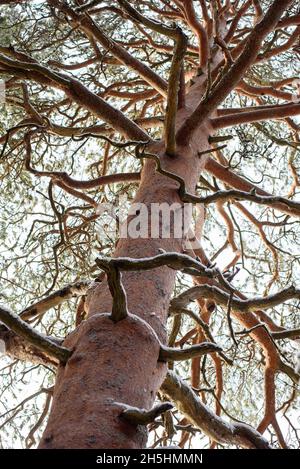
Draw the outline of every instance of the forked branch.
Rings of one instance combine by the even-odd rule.
[[[195,131],[211,114],[217,107],[236,86],[249,68],[255,61],[259,53],[264,38],[275,28],[283,13],[293,2],[293,0],[274,0],[262,20],[254,26],[247,39],[245,45],[241,54],[222,78],[209,95],[204,101],[199,103],[197,107],[185,121],[178,131],[177,136],[177,140],[184,144],[187,143],[190,137]]]

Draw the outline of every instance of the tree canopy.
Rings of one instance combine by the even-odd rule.
[[[183,141],[186,145],[194,127],[209,114],[213,102],[218,108],[210,118],[216,132],[195,192],[193,226],[197,243],[193,250],[198,261],[212,269],[218,267],[231,290],[222,289],[218,279],[202,281],[179,269],[168,320],[169,346],[179,348],[213,340],[223,351],[177,361],[171,367],[189,387],[185,398],[189,400],[195,395],[218,417],[234,425],[244,423],[260,430],[273,447],[299,448],[299,396],[297,392],[299,369],[295,369],[300,337],[299,320],[300,298],[299,272],[300,250],[299,149],[300,113],[299,44],[300,18],[298,1],[288,1],[275,26],[265,33],[262,26],[274,0],[199,0],[79,1],[0,1],[0,78],[5,85],[5,95],[0,106],[0,169],[1,303],[44,335],[62,339],[84,319],[83,302],[91,283],[102,275],[96,257],[111,255],[118,241],[118,231],[112,229],[112,217],[97,213],[98,204],[115,204],[117,225],[121,198],[127,208],[136,194],[144,161],[139,155],[139,144],[164,138],[167,153],[172,156]],[[55,360],[32,355],[31,362],[25,349],[16,352],[15,336],[7,337],[9,327],[1,313],[0,343],[5,354],[1,359],[0,400],[1,446],[6,447],[36,447],[50,408],[56,368]],[[212,443],[210,429],[188,413],[182,400],[166,381],[156,399],[163,401],[167,396],[176,405],[149,425],[150,434],[149,445],[155,447],[177,444],[185,448],[235,447],[236,440]],[[206,77],[204,95],[195,110],[175,134],[175,116],[202,75]],[[244,55],[249,60],[242,71]],[[221,58],[216,66],[214,59],[218,54]]]

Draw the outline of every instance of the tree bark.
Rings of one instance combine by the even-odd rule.
[[[40,444],[40,448],[143,448],[147,441],[147,433],[145,428],[133,425],[120,418],[122,404],[142,408],[150,409],[167,372],[167,365],[158,361],[159,353],[159,341],[166,344],[166,324],[169,301],[174,285],[176,272],[167,266],[149,271],[123,273],[122,280],[127,296],[130,315],[122,321],[115,323],[109,317],[112,305],[112,300],[106,281],[95,286],[87,296],[88,318],[68,336],[63,345],[74,350],[73,355],[66,365],[59,367],[49,421]],[[203,125],[189,146],[179,148],[176,156],[171,158],[164,154],[163,143],[154,144],[150,150],[160,155],[162,167],[185,178],[187,190],[193,192],[205,162],[205,157],[199,158],[198,151],[207,149],[208,145],[209,126]],[[151,203],[181,203],[178,193],[178,184],[173,180],[156,172],[154,160],[145,162],[139,189],[134,202],[146,204],[149,208]],[[114,257],[125,256],[135,258],[147,257],[159,254],[158,248],[171,252],[182,252],[184,239],[171,235],[170,239],[161,238],[137,239],[124,238],[119,240]],[[151,225],[149,216],[148,229]]]

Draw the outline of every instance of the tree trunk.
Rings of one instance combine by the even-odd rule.
[[[109,317],[112,304],[111,296],[105,281],[95,287],[88,297],[88,319],[66,338],[64,343],[66,347],[73,348],[74,352],[66,366],[59,369],[49,421],[40,444],[40,448],[144,448],[147,441],[147,433],[145,428],[135,426],[120,418],[123,404],[135,407],[151,409],[158,391],[166,375],[167,365],[158,361],[159,349],[159,341],[166,343],[166,324],[169,300],[173,290],[176,272],[167,266],[150,271],[124,273],[122,279],[128,298],[129,317],[115,324]],[[198,152],[208,147],[208,129],[204,124],[188,147],[178,147],[178,154],[172,158],[165,155],[162,142],[152,145],[151,151],[160,155],[162,167],[183,177],[188,191],[193,193],[206,157],[199,158]],[[148,208],[151,203],[181,203],[178,194],[178,185],[175,181],[156,172],[154,161],[148,160],[144,166],[141,183],[134,202],[146,204]],[[182,252],[184,239],[171,236],[170,239],[134,239],[126,238],[120,239],[114,254],[115,257],[126,256],[134,258],[148,257],[159,254],[158,248],[162,248],[168,252]]]

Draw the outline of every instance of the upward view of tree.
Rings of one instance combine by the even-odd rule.
[[[0,1],[0,77],[2,89],[0,109],[1,208],[0,407],[1,446],[5,448],[133,448],[178,446],[182,448],[299,448],[300,421],[297,412],[297,384],[299,379],[300,299],[299,269],[300,253],[299,201],[300,136],[300,13],[298,0],[66,0]]]

